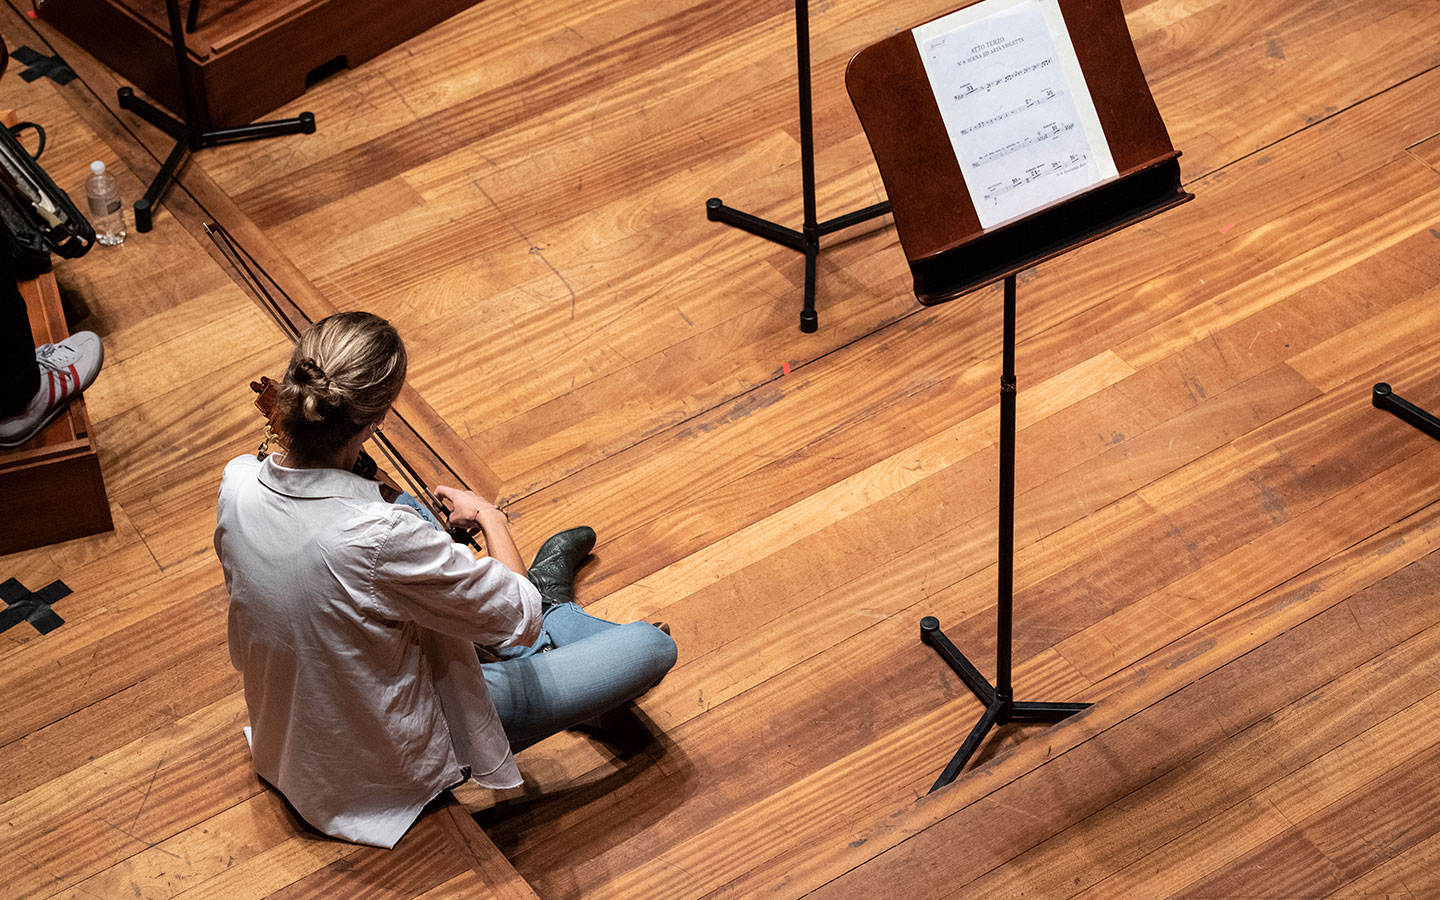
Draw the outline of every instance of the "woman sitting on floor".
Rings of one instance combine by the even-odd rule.
[[[363,442],[379,429],[405,378],[405,345],[390,323],[369,313],[341,313],[315,324],[297,341],[280,394],[281,423],[290,447],[282,458],[243,456],[227,464],[220,491],[215,545],[229,590],[229,645],[232,661],[243,676],[255,768],[311,825],[334,837],[391,848],[430,800],[468,777],[488,788],[511,788],[522,783],[512,752],[639,697],[674,665],[677,650],[669,635],[649,623],[615,624],[586,615],[574,602],[571,579],[594,545],[594,531],[581,527],[562,532],[545,541],[527,573],[503,512],[471,492],[440,486],[435,492],[452,507],[451,525],[482,532],[491,556],[477,559],[416,507],[383,500],[378,484],[351,473]]]

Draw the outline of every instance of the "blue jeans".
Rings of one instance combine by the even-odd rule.
[[[441,524],[436,518],[418,499],[406,492],[401,492],[395,501],[396,505],[406,506],[414,510],[428,523],[438,530],[445,531]]]
[[[518,750],[615,708],[643,694],[667,673],[677,659],[677,648],[671,637],[645,621],[620,624],[590,616],[574,603],[560,603],[550,609],[544,620],[541,636],[531,648],[509,648],[500,655],[510,657],[481,665],[489,694],[513,748]]]
[[[673,639],[648,622],[615,623],[589,615],[573,602],[556,604],[545,615],[541,632],[533,646],[492,649],[486,654],[500,657],[499,661],[482,663],[482,670],[490,696],[513,748],[518,750],[609,711],[641,695],[662,678],[676,662],[677,650]],[[403,493],[395,502],[414,508],[438,530],[442,527],[414,497]]]

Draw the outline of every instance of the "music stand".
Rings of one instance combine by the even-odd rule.
[[[815,333],[818,329],[818,318],[815,306],[816,284],[816,267],[821,237],[888,213],[891,205],[885,201],[821,222],[817,221],[815,185],[808,14],[809,0],[796,0],[796,37],[802,178],[803,219],[802,230],[798,231],[725,205],[720,198],[710,197],[706,203],[707,220],[724,223],[801,252],[805,258],[805,280],[800,325],[802,333]]]
[[[313,114],[305,111],[297,117],[228,128],[207,128],[196,115],[199,106],[187,57],[188,53],[178,0],[165,0],[171,41],[175,53],[184,117],[180,120],[135,95],[132,87],[121,87],[117,92],[119,107],[134,113],[174,138],[176,142],[141,199],[134,203],[136,230],[142,233],[150,231],[153,223],[153,209],[168,186],[177,177],[180,166],[188,154],[211,146],[255,140],[296,133],[314,133],[316,126]],[[191,0],[189,29],[193,31],[200,0]]]
[[[990,218],[1014,184],[1042,179],[1051,169],[985,184],[976,178],[977,194],[967,185],[951,134],[959,104],[982,89],[1005,99],[1011,85],[1034,84],[1018,74],[962,86],[943,95],[952,118],[947,127],[915,31],[904,31],[862,50],[850,61],[845,80],[891,201],[896,230],[913,274],[917,299],[930,306],[1004,279],[1002,346],[996,676],[993,687],[943,633],[935,616],[921,619],[921,640],[935,649],[986,707],[984,713],[930,790],[936,790],[955,779],[993,726],[1010,722],[1058,722],[1088,707],[1088,703],[1019,702],[1012,696],[1015,404],[1017,391],[1014,367],[1016,273],[1194,198],[1181,187],[1178,158],[1146,84],[1118,0],[974,0],[950,15],[918,27],[935,68],[939,54],[969,46],[958,67],[985,58],[982,68],[996,66],[1012,43],[1005,35],[977,44],[962,39],[1007,28],[1020,34],[1053,12],[1045,33],[1031,27],[1029,47],[1073,45],[1071,61],[1079,73],[1060,90],[1082,108],[1079,92],[1087,90],[1095,122],[1091,156],[1113,159],[1113,174],[986,227],[974,197],[980,196]],[[1010,148],[1060,146],[1061,138],[1017,136],[984,157],[966,154],[970,172],[1019,152]],[[1004,100],[1005,113],[972,122],[971,133],[1000,121],[1023,121],[1035,98],[1018,96]],[[1026,68],[1056,78],[1066,65],[1057,49],[1053,70],[1038,62]],[[946,52],[934,40],[947,27],[958,41]],[[1073,128],[1086,135],[1084,115],[1077,113]],[[1066,169],[1057,158],[1053,171]]]

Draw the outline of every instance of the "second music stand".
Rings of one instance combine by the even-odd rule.
[[[897,232],[914,277],[916,295],[925,305],[941,303],[1004,279],[1002,345],[996,675],[993,686],[942,632],[934,616],[921,618],[921,638],[950,665],[986,708],[930,790],[953,782],[994,725],[1012,722],[1058,722],[1088,707],[1088,703],[1015,701],[1012,662],[1016,398],[1015,353],[1016,276],[1020,271],[1194,198],[1181,187],[1178,160],[1135,55],[1119,0],[1049,0],[1023,8],[1016,0],[973,0],[960,8],[985,5],[943,27],[969,28],[991,15],[1015,16],[1048,4],[1058,12],[1065,35],[1052,35],[1056,47],[1070,44],[1103,135],[1116,175],[984,228],[974,198],[983,194],[966,183],[952,137],[935,96],[916,33],[903,31],[863,50],[852,59],[846,75],[847,87],[869,140],[892,206]],[[960,64],[991,57],[986,48],[1019,46],[1022,35],[1039,44],[1033,27],[1007,24],[1015,33],[991,41],[962,39],[988,29],[953,32],[971,56]],[[960,83],[952,96],[957,102],[982,89],[1001,96],[1028,71],[1062,71],[1064,62],[1030,67],[979,85]],[[972,132],[1033,108],[1033,98],[1015,97],[1003,112],[972,122]],[[1019,145],[1048,145],[1047,140],[1019,135],[989,155],[993,159]]]

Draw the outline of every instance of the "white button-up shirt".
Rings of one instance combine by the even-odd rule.
[[[256,772],[281,792],[307,821],[330,836],[392,848],[431,799],[463,780],[462,766],[484,787],[507,788],[522,783],[505,734],[487,692],[474,646],[534,642],[541,626],[540,594],[529,581],[493,559],[475,557],[406,507],[384,502],[375,483],[338,469],[286,469],[273,455],[262,462],[246,455],[227,464],[220,489],[215,544],[230,595],[228,638],[232,662],[243,676]]]

